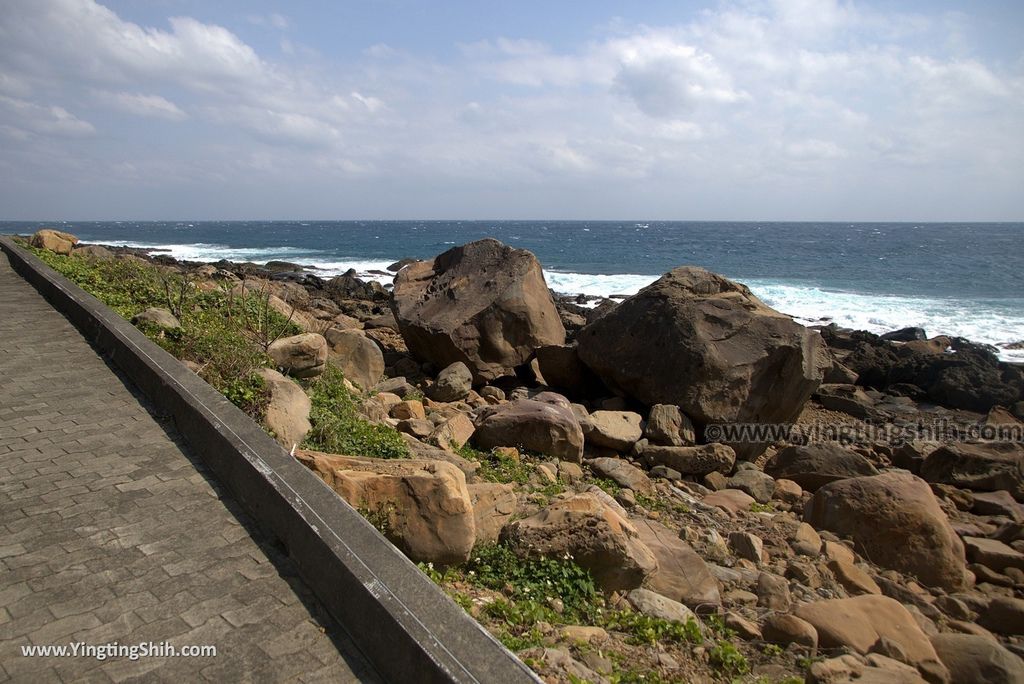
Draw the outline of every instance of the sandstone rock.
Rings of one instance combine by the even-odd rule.
[[[657,404],[651,407],[644,435],[652,444],[667,446],[692,446],[696,442],[694,427],[691,420],[681,412],[678,406],[666,404]]]
[[[465,399],[471,390],[473,377],[469,368],[465,363],[455,362],[443,369],[438,375],[436,383],[430,389],[430,397],[436,401],[445,402],[453,402]]]
[[[683,604],[648,589],[638,588],[630,591],[626,594],[626,598],[630,605],[640,613],[665,620],[685,623],[692,619],[696,624],[700,624],[693,612]]]
[[[711,573],[705,561],[685,542],[678,535],[659,523],[651,520],[636,520],[633,524],[642,542],[654,555],[657,560],[658,571],[645,579],[644,586],[666,597],[679,601],[693,610],[702,612],[721,604],[721,600],[718,583]]]
[[[86,245],[84,246],[76,246],[73,252],[74,256],[84,257],[94,259],[110,259],[114,256],[112,252],[103,246],[97,245]]]
[[[647,475],[640,469],[621,459],[604,457],[589,460],[587,463],[598,475],[611,479],[621,486],[642,494],[651,494],[655,491],[653,484]]]
[[[736,472],[727,482],[727,487],[740,490],[748,494],[755,499],[758,503],[765,504],[770,501],[775,490],[775,481],[771,476],[759,470],[751,469],[744,469]]]
[[[493,239],[486,239],[451,249],[431,260],[408,265],[395,276],[391,305],[403,337],[412,354],[442,367],[461,360],[482,381],[513,374],[515,368],[527,362],[536,348],[565,343],[565,331],[544,279],[540,264],[530,252],[509,247]]]
[[[405,377],[394,377],[380,382],[372,388],[372,391],[379,392],[386,392],[393,393],[400,397],[404,398],[410,394],[416,392],[416,387],[409,383]]]
[[[798,503],[803,498],[803,488],[796,482],[785,478],[775,479],[775,486],[772,497],[785,503],[792,504]]]
[[[831,410],[845,413],[860,420],[873,421],[884,417],[883,413],[875,407],[875,401],[860,388],[852,384],[825,384],[820,386],[814,395],[815,400],[824,407]]]
[[[384,522],[386,536],[413,560],[446,564],[463,562],[468,559],[476,538],[474,512],[463,472],[449,462],[403,459],[371,459],[342,456],[299,450],[295,457],[312,470],[352,506]]]
[[[167,329],[177,329],[181,328],[181,322],[169,310],[157,307],[150,307],[134,316],[131,320],[132,323],[137,325],[143,323],[156,326]]]
[[[599,410],[590,414],[590,429],[585,432],[585,441],[596,446],[605,447],[621,452],[629,452],[642,435],[641,423],[643,418],[637,413],[626,411],[617,411]]]
[[[758,564],[762,563],[763,553],[763,541],[760,537],[748,532],[735,531],[729,534],[729,547],[741,558],[746,559]]]
[[[782,613],[774,613],[769,615],[761,626],[761,630],[764,640],[770,643],[786,645],[793,643],[813,650],[817,648],[818,642],[818,636],[816,628],[806,621],[793,615]]]
[[[435,428],[429,436],[427,441],[449,451],[453,451],[462,448],[473,436],[476,429],[472,421],[466,414],[456,413]]]
[[[788,584],[784,578],[768,572],[761,572],[758,577],[756,588],[756,592],[758,596],[758,605],[762,607],[777,611],[788,611],[792,604],[792,600]]]
[[[808,671],[807,684],[925,684],[926,680],[913,668],[895,660],[874,654],[865,658],[850,653],[836,657],[813,662]]]
[[[979,515],[1005,516],[1016,522],[1024,522],[1024,506],[1014,500],[1012,496],[1005,490],[990,492],[978,492],[973,494],[973,503],[972,512]]]
[[[921,476],[929,482],[948,484],[967,489],[987,491],[1007,490],[1017,501],[1024,501],[1024,448],[1006,441],[982,444],[967,444],[961,443],[944,446],[927,455],[921,467]]]
[[[897,570],[916,576],[923,584],[955,591],[966,586],[963,545],[952,529],[927,484],[919,478],[903,471],[893,471],[880,475],[854,478],[832,482],[819,489],[807,506],[804,519],[818,529],[826,529],[854,540],[858,552],[880,566]]]
[[[1011,635],[1024,635],[1024,600],[1007,597],[996,597],[989,604],[987,609],[983,611],[978,621],[980,625],[998,634]]]
[[[377,384],[384,372],[385,364],[382,352],[376,343],[366,337],[362,331],[351,329],[330,328],[324,334],[328,347],[328,356],[339,368],[345,377],[363,389],[368,389]]]
[[[515,512],[517,503],[517,496],[513,484],[491,483],[482,483],[468,484],[467,488],[473,508],[476,536],[476,545],[497,542],[501,530]]]
[[[286,374],[301,378],[307,378],[321,374],[325,368],[328,355],[328,347],[326,339],[321,335],[314,333],[303,333],[298,335],[277,340],[271,344],[268,350],[268,354],[277,367],[281,368]]]
[[[917,625],[914,619],[900,603],[890,598],[882,596],[865,595],[851,598],[819,601],[801,606],[795,611],[795,615],[811,624],[817,631],[819,645],[826,648],[847,647],[860,654],[866,654],[873,651],[880,639],[886,639],[898,645],[908,662],[916,667],[930,681],[948,681],[948,674],[938,657],[928,638]]]
[[[846,560],[830,560],[827,564],[828,569],[832,572],[838,582],[851,595],[871,594],[876,595],[881,595],[882,591],[876,582],[861,568]]]
[[[759,626],[731,611],[726,613],[724,620],[725,626],[730,629],[736,631],[739,637],[745,640],[763,640],[763,635]]]
[[[678,267],[581,330],[577,336],[578,352],[582,360],[610,387],[620,390],[647,405],[674,404],[699,423],[756,422],[780,423],[793,421],[818,385],[832,362],[818,333],[798,324],[762,303],[744,286],[698,267]],[[764,449],[744,444],[743,450],[754,454]]]
[[[1004,573],[1007,568],[1016,568],[1024,571],[1024,554],[997,540],[984,538],[970,537],[963,537],[962,540],[965,546],[968,560],[973,563],[977,563],[987,567],[997,572]]]
[[[625,517],[590,494],[577,494],[554,502],[533,516],[511,522],[502,529],[501,537],[522,557],[544,555],[560,556],[568,552],[580,566],[589,570],[603,589],[613,591],[639,587],[643,581],[658,570],[658,563],[653,553],[642,541],[637,531]]]
[[[265,418],[266,425],[274,434],[275,439],[286,449],[290,449],[294,446],[301,443],[310,430],[309,414],[311,409],[310,399],[300,386],[275,370],[261,367],[254,372],[263,379],[270,396]]]
[[[978,635],[945,633],[932,636],[931,642],[941,660],[949,671],[952,682],[983,682],[987,684],[1024,684],[1024,661],[1003,647],[996,641]]]
[[[724,489],[713,493],[703,497],[702,502],[707,505],[721,508],[733,515],[750,510],[750,506],[755,503],[755,500],[747,494],[738,490],[728,489]]]
[[[652,466],[663,465],[685,475],[704,475],[714,471],[727,472],[731,471],[736,459],[736,453],[731,447],[717,443],[698,446],[684,447],[645,445],[639,454]]]
[[[483,409],[479,415],[473,442],[483,450],[499,446],[514,446],[553,457],[577,463],[582,462],[583,444],[583,433],[572,409],[555,403],[526,399],[522,399]]]
[[[430,421],[422,419],[400,419],[395,427],[398,431],[412,436],[418,439],[427,439],[436,427]]]
[[[798,554],[816,558],[821,552],[822,546],[822,539],[812,526],[805,522],[801,522],[795,529],[790,543],[793,548]]]
[[[812,492],[830,482],[860,476],[879,474],[868,460],[858,453],[831,442],[822,442],[801,446],[787,446],[772,456],[765,465],[765,472],[777,479],[782,478],[792,480],[805,490]]]
[[[390,410],[390,416],[398,420],[425,420],[426,416],[423,404],[418,400],[406,400],[396,403]]]
[[[74,247],[79,241],[77,237],[69,233],[46,228],[37,231],[30,239],[30,244],[34,247],[66,255],[71,254]]]

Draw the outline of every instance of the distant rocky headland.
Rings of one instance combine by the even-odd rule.
[[[632,297],[595,302],[551,293],[535,255],[489,239],[455,247],[429,260],[393,263],[393,286],[362,280],[352,271],[326,280],[293,263],[184,262],[140,249],[82,245],[73,235],[44,229],[30,239],[47,263],[86,286],[119,262],[154,271],[149,300],[125,303],[122,292],[96,289],[203,377],[215,360],[199,340],[201,325],[244,322],[255,346],[257,400],[236,399],[290,451],[378,528],[453,598],[548,681],[774,681],[1023,682],[1024,665],[1024,367],[1000,361],[992,347],[911,328],[880,335],[828,326],[806,327],[761,302],[746,286],[698,267],[680,265]],[[162,282],[171,305],[156,307]]]

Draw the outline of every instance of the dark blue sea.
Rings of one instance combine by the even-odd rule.
[[[674,266],[697,264],[745,283],[766,302],[806,323],[830,320],[844,326],[880,332],[912,325],[924,327],[929,333],[957,335],[999,346],[1024,340],[1024,223],[816,223],[557,221],[279,221],[195,222],[1,222],[0,233],[28,233],[45,224],[71,231],[86,241],[161,249],[178,258],[206,261],[225,259],[261,262],[277,258],[309,265],[326,276],[354,268],[367,276],[386,281],[385,266],[403,257],[429,258],[455,245],[488,236],[534,252],[543,264],[549,285],[558,292],[598,295],[631,294]],[[1003,358],[1024,360],[1024,351],[1002,350]]]

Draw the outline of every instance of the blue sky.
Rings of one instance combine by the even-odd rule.
[[[388,0],[313,3],[157,1],[7,0],[0,16],[0,219],[525,218],[788,220],[1023,220],[1024,200],[1024,2],[843,2],[827,0],[749,0],[733,2],[439,2]]]

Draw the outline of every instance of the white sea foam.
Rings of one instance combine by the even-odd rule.
[[[923,327],[929,335],[952,335],[998,346],[1024,340],[1024,317],[1017,313],[1024,308],[1024,303],[1018,300],[983,301],[879,295],[828,290],[812,286],[766,280],[750,279],[744,281],[757,296],[771,306],[808,325],[836,322],[839,326],[881,333],[909,326]],[[329,278],[354,268],[361,278],[389,284],[394,277],[385,270],[392,260],[345,259],[313,250],[291,247],[237,248],[214,244],[159,244],[125,241],[94,241],[100,244],[117,245],[158,250],[177,259],[212,262],[223,259],[261,263],[272,260],[287,260],[311,267],[316,274]],[[594,296],[631,295],[656,280],[658,276],[637,274],[588,274],[545,270],[547,285],[560,294],[584,294]],[[1024,350],[1000,349],[1000,356],[1005,360],[1024,362]]]

